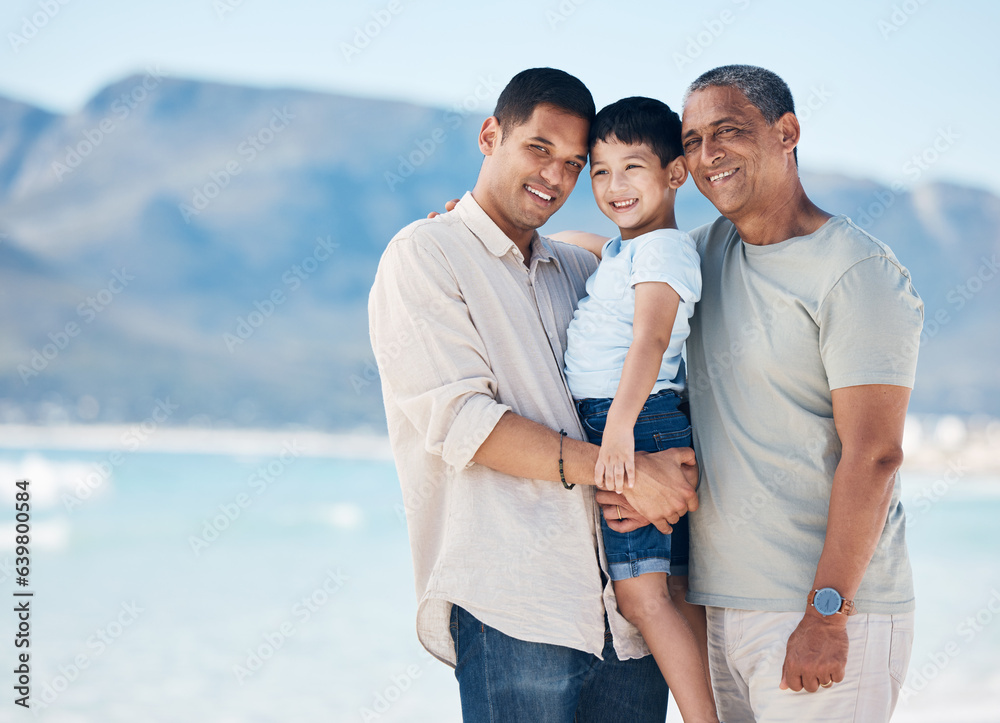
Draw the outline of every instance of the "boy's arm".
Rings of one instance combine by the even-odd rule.
[[[592,252],[599,260],[602,256],[603,245],[608,241],[608,238],[597,234],[579,231],[563,231],[548,235],[547,237],[560,241],[578,246]]]
[[[663,355],[669,344],[681,297],[669,284],[662,282],[643,282],[635,285],[635,310],[633,320],[633,341],[627,354],[618,388],[608,414],[601,450],[595,470],[595,480],[603,480],[605,488],[622,490],[626,479],[631,487],[635,479],[633,430],[637,418],[655,383],[662,363]]]

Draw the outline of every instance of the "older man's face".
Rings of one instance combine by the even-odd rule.
[[[714,204],[720,213],[735,222],[764,213],[775,203],[780,204],[787,191],[786,180],[790,164],[795,165],[790,150],[782,140],[782,130],[779,123],[769,127],[760,111],[750,103],[740,91],[731,87],[709,87],[692,93],[684,107],[682,126],[682,141],[690,173],[700,191]]]

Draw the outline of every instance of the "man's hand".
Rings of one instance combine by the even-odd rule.
[[[613,429],[605,428],[600,451],[595,469],[595,484],[599,489],[612,490],[622,493],[626,485],[630,488],[635,486],[634,437],[632,429],[623,425]]]
[[[445,203],[445,212],[449,212],[453,210],[457,205],[461,199],[453,199]],[[427,216],[428,219],[433,218],[441,214],[435,211],[431,211]]]
[[[634,488],[627,488],[622,496],[616,493],[598,491],[596,500],[601,505],[610,528],[619,532],[626,532],[644,526],[647,522],[655,525],[663,534],[669,534],[680,516],[699,507],[696,492],[698,474],[694,452],[691,448],[673,448],[652,454],[640,452],[635,454],[636,482]],[[619,507],[621,511],[622,521],[618,521]]]
[[[612,491],[597,490],[595,499],[600,506],[610,528],[615,531],[625,533],[649,525],[649,520],[642,516],[631,507],[623,495]]]
[[[819,687],[828,687],[832,683],[839,683],[844,679],[849,647],[845,616],[837,614],[824,618],[810,611],[806,614],[788,640],[779,689],[786,690],[816,692]]]

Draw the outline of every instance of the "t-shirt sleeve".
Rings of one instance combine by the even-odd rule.
[[[683,232],[667,234],[653,234],[639,240],[634,250],[629,281],[630,286],[646,282],[660,282],[669,284],[680,297],[683,302],[696,302],[700,299],[701,286],[700,260],[692,238]]]
[[[923,319],[923,303],[913,287],[909,277],[896,263],[884,256],[877,256],[855,263],[840,279],[822,302],[819,309],[820,349],[830,389],[870,384],[884,384],[909,387],[913,386]]]

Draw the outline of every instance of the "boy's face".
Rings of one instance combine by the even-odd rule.
[[[663,228],[676,228],[673,205],[673,193],[686,179],[686,167],[682,156],[662,167],[658,156],[645,144],[624,144],[612,139],[594,143],[590,157],[593,194],[601,211],[619,227],[623,239],[630,239],[651,231]]]

